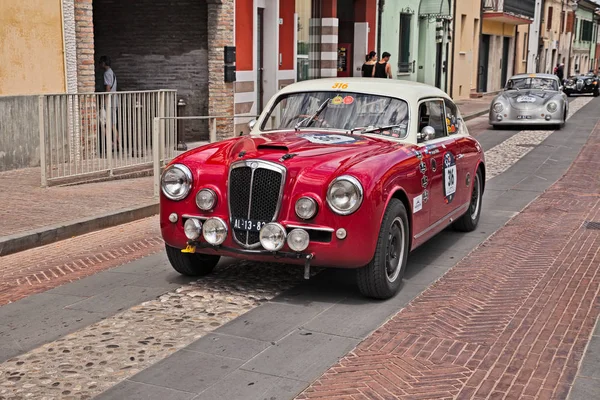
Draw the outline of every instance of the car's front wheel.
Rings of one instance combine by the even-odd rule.
[[[409,223],[406,209],[403,203],[397,199],[392,199],[388,205],[381,225],[374,257],[370,263],[357,271],[357,283],[362,294],[368,297],[379,299],[387,299],[393,297],[399,290],[406,266],[409,249]]]
[[[593,93],[593,96],[596,97],[600,96],[600,89],[598,88],[596,88]]]
[[[168,259],[172,267],[178,272],[183,275],[190,276],[203,276],[209,274],[219,262],[221,256],[192,253],[183,253],[180,249],[165,245]]]
[[[459,219],[454,224],[454,228],[459,231],[466,232],[474,231],[477,227],[480,217],[482,205],[483,185],[481,172],[479,169],[474,177],[470,203],[467,212]]]

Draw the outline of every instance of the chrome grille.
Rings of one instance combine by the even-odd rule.
[[[234,240],[245,248],[254,248],[259,246],[259,234],[255,232],[250,232],[233,228],[233,219],[240,218],[255,221],[270,222],[275,220],[280,207],[283,190],[283,184],[285,180],[285,168],[279,164],[258,160],[247,160],[233,164],[230,171],[229,180],[229,203],[231,223]]]
[[[584,81],[582,80],[578,80],[576,84],[576,85],[577,90],[582,90],[582,89],[584,85]]]

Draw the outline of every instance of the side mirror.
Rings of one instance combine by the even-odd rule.
[[[431,126],[426,126],[420,131],[422,132],[417,133],[417,138],[419,142],[426,141],[428,141],[434,139],[436,134],[435,129]]]
[[[563,91],[564,89],[565,88],[561,85],[560,87],[559,85],[559,91]]]
[[[249,120],[247,127],[248,125],[248,127],[250,131],[253,130],[254,126],[256,125],[257,121],[258,120],[254,119],[250,121]]]

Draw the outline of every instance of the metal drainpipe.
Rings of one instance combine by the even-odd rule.
[[[385,0],[379,0],[378,15],[377,37],[377,54],[380,55],[381,53],[381,41],[382,21],[382,16],[385,3]]]
[[[453,20],[452,33],[452,73],[450,76],[450,88],[449,92],[452,99],[454,94],[453,92],[454,86],[453,88],[455,69],[455,57],[456,35],[456,22],[457,14],[456,10],[457,4],[457,0],[454,0],[453,11],[454,16]]]
[[[177,150],[182,151],[186,151],[188,148],[185,142],[183,127],[183,120],[179,120],[177,126],[178,130],[177,135],[178,133],[178,139]],[[183,110],[187,104],[183,98],[179,98],[177,105],[177,116],[179,117],[183,115]]]

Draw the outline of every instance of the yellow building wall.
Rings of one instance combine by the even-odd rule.
[[[512,37],[514,36],[515,25],[500,23],[502,22],[486,20],[484,18],[484,21],[482,29],[482,33],[488,35]]]
[[[476,89],[477,85],[478,64],[481,20],[480,22],[480,0],[463,0],[456,2],[455,19],[455,28],[454,38],[455,43],[454,54],[452,95],[455,100],[468,99],[472,89]]]
[[[514,70],[514,74],[526,73],[527,71],[528,48],[529,30],[529,25],[518,25],[517,28],[517,34],[516,49]]]
[[[19,95],[45,93],[65,93],[65,72],[62,27],[62,13],[60,0],[28,0],[24,1],[12,0],[1,0],[0,8],[0,95]]]

